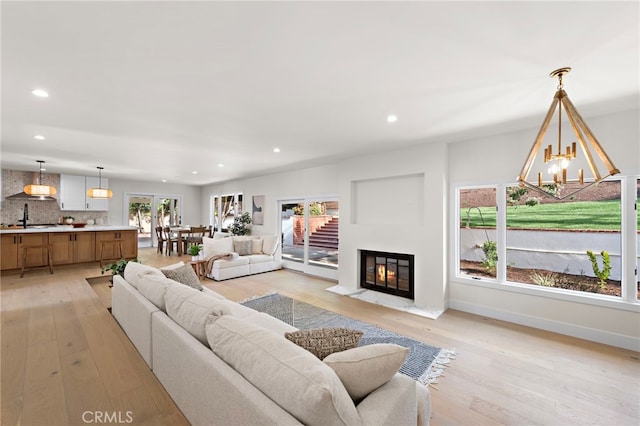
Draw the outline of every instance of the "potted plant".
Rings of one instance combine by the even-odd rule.
[[[200,245],[196,244],[191,244],[188,248],[188,252],[192,257],[192,261],[195,261],[199,259],[199,255],[202,248]]]
[[[247,235],[250,233],[251,229],[250,225],[252,221],[251,216],[248,212],[244,212],[241,216],[236,216],[230,230],[231,230],[232,234],[238,236]]]
[[[139,261],[136,259],[129,260],[125,259],[121,259],[114,263],[108,264],[101,267],[101,273],[103,274],[107,271],[111,271],[112,276],[111,281],[113,283],[113,275],[119,275],[124,277],[124,271],[128,262],[132,261],[137,262]]]
[[[70,216],[65,216],[63,217],[66,224],[72,224],[74,220],[74,217]]]

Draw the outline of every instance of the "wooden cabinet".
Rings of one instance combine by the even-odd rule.
[[[60,204],[60,209],[64,211],[108,211],[108,199],[94,199],[87,196],[87,189],[101,187],[108,188],[108,179],[103,178],[101,184],[98,177],[91,177],[68,175],[60,175],[60,192],[59,196]]]
[[[0,267],[3,270],[21,268],[23,263],[22,261],[23,247],[27,245],[42,245],[48,243],[48,234],[44,233],[32,233],[16,234],[12,233],[10,234],[2,234],[0,241],[2,245],[1,254],[2,257]],[[33,249],[28,251],[28,255],[25,266],[32,267],[43,266],[47,264],[47,251],[44,249]]]
[[[18,268],[18,248],[19,234],[2,234],[0,239],[1,249],[1,256],[0,269],[3,270],[14,269]]]
[[[84,232],[63,232],[49,233],[49,243],[53,245],[52,257],[54,265],[88,262],[95,261],[95,232],[82,231]]]
[[[122,231],[97,231],[95,241],[95,256],[96,260],[101,260],[101,252],[104,246],[104,252],[102,255],[102,259],[119,259],[117,248],[116,244],[103,244],[102,241],[121,241],[122,245],[122,257],[129,259],[137,258],[138,253],[137,236],[137,230],[126,230]]]

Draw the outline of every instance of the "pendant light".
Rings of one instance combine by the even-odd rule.
[[[558,78],[559,82],[554,98],[518,178],[521,185],[541,192],[557,199],[562,199],[572,196],[610,176],[620,173],[614,165],[563,89],[563,76],[569,72],[572,68],[564,67],[551,72],[549,77]],[[557,140],[547,145],[542,145],[547,130],[556,110],[558,115],[558,127]],[[563,109],[577,141],[563,146],[562,141],[562,115]],[[577,145],[581,148],[582,158],[582,164],[588,167],[591,173],[591,177],[586,179],[583,169],[576,165],[578,156]],[[542,151],[542,160],[537,163],[540,169],[532,180],[528,178],[539,152]],[[598,169],[596,159],[608,169],[608,174],[602,175]]]
[[[25,186],[23,190],[27,194],[31,196],[38,196],[42,197],[55,195],[57,191],[55,187],[47,185],[42,185],[42,164],[46,162],[42,160],[36,160],[39,164],[39,180],[37,184],[30,184]]]
[[[112,198],[113,194],[111,190],[107,188],[102,189],[101,184],[101,172],[104,168],[98,166],[97,168],[99,171],[99,188],[90,188],[87,192],[88,197],[92,198],[101,199],[105,199]]]

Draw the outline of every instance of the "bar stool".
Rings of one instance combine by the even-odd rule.
[[[28,250],[47,250],[47,265],[51,274],[53,274],[53,267],[51,250],[52,248],[52,244],[41,244],[39,245],[26,245],[22,246],[22,265],[21,269],[20,278],[24,277],[25,267],[27,260]],[[28,267],[27,269],[36,268],[34,267]]]
[[[99,258],[100,266],[104,266],[105,261],[106,262],[119,260],[123,258],[123,254],[122,241],[121,239],[116,239],[112,240],[102,240],[100,246],[100,254]],[[116,251],[120,256],[113,258],[104,258],[105,251],[105,247],[110,245],[113,248],[117,249]]]

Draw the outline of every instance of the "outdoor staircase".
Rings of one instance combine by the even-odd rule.
[[[337,217],[332,217],[330,221],[318,229],[309,236],[309,246],[313,247],[317,247],[334,250],[338,250],[338,244],[339,236],[338,238],[339,218]]]

